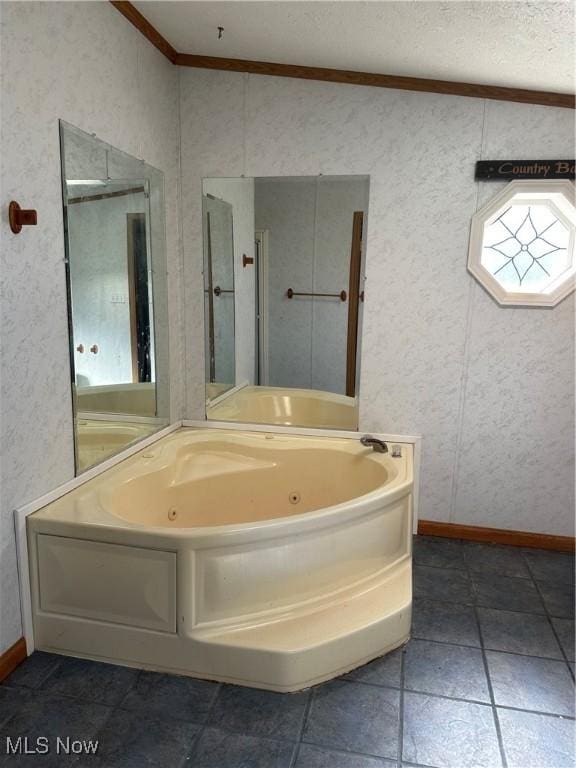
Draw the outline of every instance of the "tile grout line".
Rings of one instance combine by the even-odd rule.
[[[401,655],[400,678],[399,712],[398,748],[397,755],[397,764],[398,768],[402,768],[403,745],[404,725],[404,698],[405,676],[406,652],[407,644],[405,644],[402,649]]]
[[[293,753],[289,768],[293,768],[296,766],[299,756],[304,731],[312,705],[312,698],[314,694],[314,690],[312,687],[309,691],[308,698],[305,705],[303,714],[296,743],[296,747]]]
[[[122,709],[122,704],[126,699],[129,693],[134,689],[141,678],[143,670],[141,669],[137,669],[137,674],[135,675],[133,680],[124,693],[124,694],[120,699],[114,706],[118,708]],[[131,668],[126,667],[127,670]],[[74,696],[69,698],[75,698]]]
[[[438,768],[438,766],[432,766],[429,764],[421,763],[417,763],[410,761],[408,761],[403,763],[403,767],[404,766],[411,768]]]
[[[507,768],[508,765],[506,756],[500,724],[497,710],[494,692],[489,670],[479,614],[476,606],[474,606],[474,614],[476,621],[478,633],[480,641],[480,647],[483,663],[488,689],[497,739],[499,749],[503,768]],[[475,588],[473,585],[474,595],[475,593]]]
[[[489,707],[495,706],[500,709],[544,715],[548,717],[570,720],[576,722],[576,717],[542,710],[535,710],[516,707],[509,705],[494,705],[489,701],[483,701],[476,699],[470,699],[417,689],[407,688],[404,686],[403,691],[407,693],[427,696],[444,700],[455,701],[461,703],[470,703],[482,706]],[[397,691],[399,692],[403,689],[395,686],[351,680],[345,680],[344,682]],[[475,651],[481,651],[481,649],[464,646],[456,646]],[[563,661],[556,660],[559,664]]]
[[[488,568],[484,569],[474,570],[468,562],[464,554],[465,549],[470,545],[476,544],[488,548],[493,547],[497,549],[504,547],[506,551],[516,551],[521,558],[524,554],[519,547],[512,547],[509,545],[491,544],[487,544],[483,542],[469,542],[459,539],[445,539],[437,536],[441,542],[451,542],[460,544],[463,550],[462,566],[448,565],[437,565],[418,561],[418,555],[414,556],[414,565],[449,570],[467,571],[470,575],[477,574],[477,575],[498,576],[515,579],[532,580],[532,575],[527,565],[527,576],[512,575],[506,572]]]
[[[386,761],[389,763],[394,763],[397,761],[393,758],[387,757],[383,755],[370,752],[360,752],[353,750],[349,750],[339,747],[332,746],[331,744],[303,741],[301,744],[322,750],[343,755],[350,755],[365,758],[372,758],[381,762]]]
[[[433,568],[434,569],[446,571],[456,571],[462,573],[466,573],[470,576],[489,577],[498,577],[512,579],[527,582],[532,580],[531,576],[514,576],[506,573],[488,569],[484,570],[473,570],[468,564],[461,568],[450,566],[445,566],[419,562],[415,560],[414,565],[417,567]]]
[[[46,675],[42,680],[40,684],[36,688],[31,690],[41,691],[45,690],[43,687],[46,683],[55,673],[61,666],[64,660],[71,657],[60,657],[53,667]]]
[[[183,760],[183,764],[192,761],[189,764],[192,768],[194,764],[193,758],[194,758],[198,750],[201,739],[208,725],[208,721],[213,708],[214,708],[223,685],[218,683],[213,697],[208,708],[203,724],[198,724],[199,728],[194,741],[192,748]]]
[[[393,764],[397,761],[393,758],[387,757],[373,753],[367,752],[360,752],[353,750],[348,750],[340,747],[312,742],[304,741],[300,744],[317,749],[340,755],[375,759],[380,762],[385,761],[385,765]],[[418,764],[417,768],[436,768],[433,766],[425,766]],[[270,768],[267,765],[266,768]]]
[[[555,661],[562,664],[566,659],[555,657],[543,656],[512,651],[504,650],[499,648],[486,646],[486,650],[502,654],[549,661]],[[466,644],[447,641],[435,640],[420,636],[413,636],[412,639],[422,641],[471,649],[475,650],[479,650],[481,646],[466,645]],[[474,608],[474,606],[466,606],[469,607]],[[537,614],[537,616],[542,616],[541,614]]]
[[[379,689],[384,689],[426,696],[463,703],[471,703],[483,706],[491,706],[490,702],[442,694],[423,690],[397,686],[343,678],[345,677],[335,678],[336,681],[348,684],[354,684]],[[59,694],[50,694],[66,700],[83,702],[89,704],[95,704],[128,713],[139,713],[143,710],[125,708],[120,704],[107,705],[99,701],[57,693]],[[534,710],[504,705],[496,705],[501,709],[523,712],[576,721],[575,717],[542,710]],[[176,719],[180,723],[202,727],[214,727],[231,734],[245,734],[243,730],[226,727],[222,725],[210,726],[207,721],[203,724],[196,721]],[[49,692],[17,686],[4,685],[0,687],[10,691],[25,691],[31,694],[40,692],[48,694]],[[298,743],[298,740],[304,742],[300,736],[295,739],[273,736],[257,736],[261,738],[286,743]],[[424,640],[433,644],[453,646],[473,651],[481,651],[479,647],[464,646],[453,643],[445,643],[440,641]],[[530,656],[502,651],[495,652],[526,658],[534,658],[564,664],[563,660]],[[311,699],[307,704],[304,715],[307,719],[311,704]],[[165,722],[170,719],[157,716],[158,721]],[[206,717],[208,718],[215,704],[211,704]],[[303,735],[303,725],[300,731]]]
[[[573,681],[575,680],[575,673],[570,665],[570,661],[565,651],[555,627],[552,619],[555,618],[559,619],[563,617],[552,617],[549,611],[548,607],[541,591],[539,582],[533,572],[527,557],[527,553],[523,550],[522,556],[537,592],[543,605],[546,617],[553,633],[555,639],[565,662],[568,668],[569,673]],[[564,617],[574,622],[574,618]]]
[[[439,599],[435,597],[429,597],[416,594],[415,599],[420,600],[424,600],[430,602],[438,603],[442,605],[449,605],[462,606],[472,608],[479,608],[489,610],[501,611],[511,613],[523,615],[544,617],[546,615],[544,612],[536,613],[529,611],[522,611],[505,608],[497,608],[489,605],[479,604],[473,602],[453,601]]]

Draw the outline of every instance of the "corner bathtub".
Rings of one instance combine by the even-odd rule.
[[[317,390],[260,386],[245,386],[226,396],[217,403],[207,405],[207,418],[211,420],[234,422],[267,424],[282,426],[301,426],[322,429],[356,430],[358,423],[358,405],[355,398],[339,394]]]
[[[294,691],[339,675],[397,647],[408,640],[411,616],[411,516],[413,469],[411,445],[401,445],[401,457],[375,453],[355,439],[283,435],[210,429],[181,429],[129,458],[27,518],[35,641],[38,649],[281,691]]]

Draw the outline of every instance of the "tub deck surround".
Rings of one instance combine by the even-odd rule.
[[[245,386],[234,391],[217,403],[209,404],[207,408],[207,418],[211,420],[248,423],[255,423],[284,426],[299,426],[322,429],[356,430],[358,425],[358,402],[356,398],[334,393],[317,390],[259,386]]]
[[[148,447],[27,518],[35,641],[36,648],[281,691],[298,690],[343,673],[404,643],[409,637],[412,604],[411,561],[413,446],[402,444],[402,457],[379,454],[351,439],[206,429],[181,429]]]

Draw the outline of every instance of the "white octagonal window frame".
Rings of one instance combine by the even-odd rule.
[[[554,307],[576,288],[576,208],[574,204],[575,187],[570,181],[558,180],[538,181],[516,180],[511,182],[497,195],[475,213],[472,220],[468,259],[468,270],[500,305]],[[516,220],[523,223],[516,229],[516,225],[509,226],[503,216],[514,217],[514,207],[530,210],[530,206],[546,207],[551,223],[539,232],[529,215],[520,215]],[[543,265],[545,259],[561,259],[564,265],[546,278],[547,271]],[[489,228],[495,229],[496,224],[501,227],[502,241],[487,245]],[[535,274],[542,275],[542,280],[531,290],[524,290],[522,284],[529,272],[533,284]],[[494,271],[494,264],[487,266],[487,254],[488,248],[500,255],[501,264]],[[513,269],[518,281],[518,286],[512,286],[510,279],[505,280],[503,276],[505,268]],[[548,228],[555,233],[555,242],[545,240]],[[543,255],[534,255],[529,249],[533,242],[535,251]],[[524,236],[521,231],[531,234]],[[523,263],[517,265],[516,259]]]

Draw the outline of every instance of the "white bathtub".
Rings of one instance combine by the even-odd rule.
[[[411,617],[411,517],[413,474],[412,447],[403,444],[401,457],[375,453],[355,439],[305,437],[219,430],[180,429],[27,518],[30,558],[35,644],[40,649],[281,691],[297,690],[341,674],[398,646],[408,640]]]

